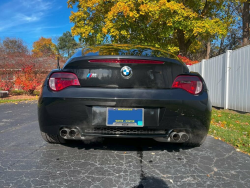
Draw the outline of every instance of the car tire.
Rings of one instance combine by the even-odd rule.
[[[66,142],[66,140],[62,138],[58,135],[50,135],[46,133],[42,132],[41,131],[41,135],[44,140],[49,143],[54,144],[65,144]]]

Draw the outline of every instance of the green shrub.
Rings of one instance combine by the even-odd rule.
[[[10,93],[10,95],[16,96],[19,95],[26,95],[39,96],[40,95],[40,91],[37,90],[33,91],[30,93],[23,90],[11,90]]]
[[[40,95],[40,91],[36,90],[33,92],[33,95],[38,96]]]
[[[26,92],[22,90],[12,90],[11,89],[10,94],[15,96],[16,95],[22,95],[26,94]]]

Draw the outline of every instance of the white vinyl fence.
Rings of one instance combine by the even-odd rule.
[[[224,54],[207,60],[203,60],[199,63],[191,66],[189,66],[189,70],[195,72],[199,72],[204,79],[207,85],[209,91],[209,95],[213,106],[220,107],[227,109],[230,109],[247,112],[250,112],[250,45],[233,51],[229,50]]]

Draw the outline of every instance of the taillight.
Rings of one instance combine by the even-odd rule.
[[[195,76],[188,76],[183,75],[179,76],[175,79],[173,83],[172,88],[180,88],[185,90],[192,94],[199,94],[202,90],[202,82],[199,77]]]
[[[164,62],[160,61],[149,60],[145,60],[131,59],[92,59],[94,60],[89,60],[90,63],[111,63],[126,64],[164,64]]]
[[[78,86],[80,85],[79,81],[77,77],[74,73],[67,73],[61,72],[59,73],[54,73],[50,76],[49,81],[49,87],[54,91],[59,91],[67,87],[72,86]]]

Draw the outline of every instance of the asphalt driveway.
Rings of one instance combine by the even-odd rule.
[[[98,140],[90,143],[76,142],[66,145],[52,145],[43,141],[40,135],[37,119],[37,106],[36,102],[29,102],[17,104],[0,104],[0,187],[95,187],[99,188],[104,187],[132,187],[136,188],[186,187],[250,187],[250,156],[236,151],[233,147],[219,140],[208,137],[204,145],[198,148],[185,148],[178,145],[159,143],[149,139],[110,139]]]

